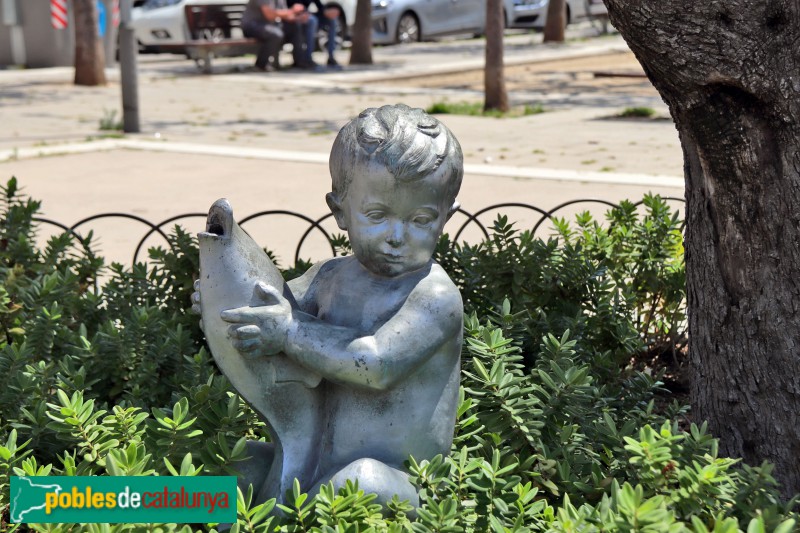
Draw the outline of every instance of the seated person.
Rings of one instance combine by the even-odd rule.
[[[291,8],[287,7],[285,0],[248,0],[242,17],[241,26],[244,36],[257,39],[262,43],[256,57],[255,68],[265,72],[280,69],[279,56],[286,34],[293,35],[293,58],[296,64],[304,63],[302,40],[302,33],[294,30],[294,23],[308,21],[309,14],[305,13],[303,5],[297,5]]]
[[[339,69],[341,68],[335,58],[334,53],[336,46],[337,24],[340,13],[339,8],[334,6],[330,7],[323,7],[321,0],[288,0],[288,5],[291,7],[298,4],[302,5],[305,11],[309,12],[309,7],[313,4],[316,8],[316,12],[310,12],[311,16],[303,26],[303,30],[305,41],[306,61],[313,64],[312,53],[316,47],[317,36],[319,28],[324,28],[327,34],[326,51],[328,55],[327,64],[329,68]]]
[[[418,496],[402,466],[410,455],[419,460],[450,453],[458,401],[463,321],[463,306],[458,289],[432,257],[443,227],[458,206],[455,200],[463,174],[463,158],[459,144],[447,128],[421,110],[399,105],[366,110],[340,131],[332,149],[330,164],[333,191],[325,197],[339,227],[347,231],[354,255],[324,260],[288,284],[299,305],[295,310],[279,291],[263,282],[258,285],[270,304],[242,307],[222,312],[222,319],[231,324],[228,335],[239,353],[246,357],[270,357],[279,353],[323,377],[323,420],[315,479],[309,491],[331,481],[340,489],[348,479],[358,480],[361,490],[379,495],[377,502],[386,504],[395,495],[418,506]]]

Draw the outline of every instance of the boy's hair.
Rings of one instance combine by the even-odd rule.
[[[460,187],[463,175],[463,156],[460,145],[448,128],[422,110],[401,104],[366,109],[341,129],[333,145],[329,162],[333,193],[343,201],[357,166],[365,166],[373,159],[383,165],[398,181],[405,182],[422,179],[443,166],[447,183],[445,191],[450,202],[454,202]]]

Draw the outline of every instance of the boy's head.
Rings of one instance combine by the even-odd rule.
[[[400,182],[421,180],[440,168],[443,172],[442,176],[447,182],[446,190],[450,203],[454,203],[463,178],[463,157],[460,145],[447,127],[420,109],[398,104],[366,109],[341,129],[333,145],[329,162],[332,184],[332,191],[341,201],[345,198],[350,183],[359,169],[374,161],[380,163]]]
[[[402,105],[367,109],[340,130],[332,148],[330,166],[333,186],[327,200],[340,228],[348,231],[355,255],[364,266],[375,274],[392,277],[418,269],[428,263],[446,221],[459,206],[455,201],[463,175],[463,156],[458,142],[444,125],[421,110]]]

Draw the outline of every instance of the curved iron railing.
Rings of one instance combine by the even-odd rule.
[[[453,234],[453,241],[458,241],[470,226],[475,226],[484,239],[489,237],[488,227],[478,218],[489,213],[511,208],[520,209],[538,214],[538,218],[531,226],[534,233],[541,228],[542,224],[553,219],[555,215],[567,207],[586,204],[593,205],[600,205],[610,208],[620,207],[616,203],[599,199],[575,199],[560,204],[548,210],[530,204],[514,202],[501,203],[488,206],[472,213],[459,207],[457,212],[466,218]],[[207,214],[202,212],[195,212],[176,215],[156,223],[139,216],[127,213],[110,212],[97,214],[84,218],[69,226],[57,221],[37,216],[34,220],[42,224],[49,224],[74,235],[82,245],[86,244],[84,238],[78,230],[88,223],[103,219],[114,218],[130,220],[147,226],[147,231],[137,244],[131,260],[136,263],[146,240],[157,233],[169,246],[169,242],[164,227],[173,224],[179,220],[191,218],[206,218]],[[301,213],[287,210],[266,210],[254,213],[239,220],[239,225],[243,227],[248,222],[266,217],[277,216],[288,216],[296,218],[308,224],[308,228],[304,231],[295,248],[294,259],[296,263],[301,257],[301,250],[310,235],[316,230],[329,242],[332,256],[336,254],[336,250],[331,241],[331,234],[321,225],[334,215],[329,213],[315,219]],[[685,204],[685,199],[674,197],[663,197],[664,200]],[[643,199],[633,204],[638,207],[643,204]]]

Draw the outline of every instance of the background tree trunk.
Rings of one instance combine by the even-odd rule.
[[[102,41],[98,34],[98,14],[95,0],[71,0],[74,10],[75,54],[74,61],[75,71],[74,84],[79,85],[94,86],[107,84],[104,71],[105,65],[105,60]]]
[[[356,12],[352,38],[352,43],[350,59],[350,64],[372,64],[372,32],[371,9],[371,0],[357,0]]]
[[[508,111],[509,108],[504,76],[503,43],[504,25],[502,0],[487,0],[486,7],[486,39],[484,76],[485,94],[484,110],[491,110]]]
[[[565,39],[565,30],[567,22],[567,17],[566,10],[567,8],[565,0],[550,0],[547,12],[547,18],[545,24],[543,38],[544,42],[563,42]]]
[[[721,439],[721,451],[755,465],[766,459],[776,464],[775,473],[786,496],[800,491],[800,159],[800,2],[789,0],[606,0],[612,24],[619,29],[667,104],[678,128],[684,154],[687,203],[685,249],[686,254],[693,417],[698,422],[708,418],[712,432]]]

